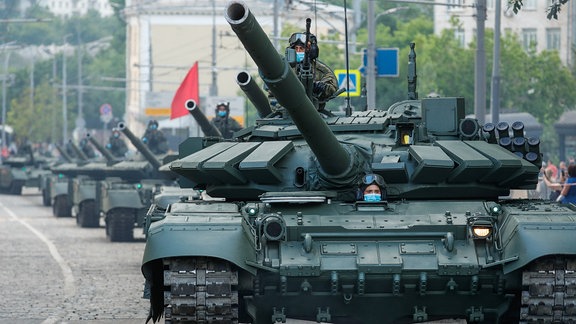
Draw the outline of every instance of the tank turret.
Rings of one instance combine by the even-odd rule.
[[[93,137],[92,137],[90,133],[87,133],[86,136],[87,140],[104,156],[106,160],[108,165],[111,165],[119,161],[103,146]]]
[[[194,118],[200,126],[203,132],[206,136],[222,137],[222,135],[218,129],[213,125],[210,122],[206,117],[204,113],[200,110],[195,100],[190,99],[185,102],[186,108],[189,112]]]
[[[237,83],[244,92],[248,98],[254,105],[257,111],[260,118],[263,118],[270,115],[272,112],[268,98],[266,94],[262,91],[248,72],[244,71],[238,73],[236,79]]]
[[[308,97],[302,84],[287,62],[278,53],[259,24],[246,6],[240,3],[231,3],[228,7],[226,13],[226,19],[256,64],[259,68],[261,76],[278,102],[288,111],[292,120],[310,147],[321,167],[321,174],[329,183],[332,178],[353,182],[356,178],[357,170],[352,167],[353,163],[350,152],[343,147],[332,133],[312,102]]]
[[[160,161],[144,143],[139,139],[129,130],[124,122],[119,122],[117,127],[130,141],[138,150],[152,166],[154,170],[157,170],[162,164]]]

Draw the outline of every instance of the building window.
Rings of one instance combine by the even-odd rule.
[[[548,28],[546,31],[546,42],[547,50],[560,50],[560,44],[561,40],[560,33],[561,35],[560,28]]]
[[[537,46],[537,30],[534,28],[525,28],[527,29],[522,29],[522,46],[524,50],[528,50],[533,47]]]
[[[463,29],[459,28],[458,29],[454,29],[454,37],[458,43],[460,47],[464,48],[465,46],[465,34]]]
[[[536,10],[537,4],[537,0],[524,0],[523,3],[524,3],[523,10]]]
[[[454,6],[447,6],[447,10],[450,11],[459,11],[463,9],[462,4],[463,6],[463,0],[447,0],[447,4],[452,5]]]
[[[486,2],[486,6],[488,10],[493,10],[494,8],[494,0],[487,0]]]

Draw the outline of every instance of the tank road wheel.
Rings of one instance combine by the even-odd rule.
[[[176,259],[164,259],[164,304],[167,305],[165,309],[165,323],[238,323],[238,272],[232,268],[229,262],[211,258],[192,258]]]
[[[44,206],[51,206],[51,202],[50,195],[49,191],[45,189],[43,189],[42,192],[42,202]]]
[[[112,242],[129,242],[134,240],[134,234],[133,234],[135,219],[134,210],[127,208],[118,208],[116,209],[110,210],[106,216],[106,234],[108,239]]]
[[[71,210],[68,203],[68,197],[66,196],[58,196],[54,198],[53,209],[53,215],[57,217],[71,217]]]
[[[78,226],[85,228],[99,228],[99,213],[96,208],[95,200],[90,199],[81,203],[80,202],[78,214],[76,218],[76,222]]]
[[[22,195],[23,183],[15,181],[13,181],[10,185],[9,190],[9,194],[14,195]]]
[[[574,299],[576,291],[576,258],[565,257],[561,256],[557,256],[540,259],[533,263],[523,272],[522,281],[523,289],[521,299],[520,323],[576,323],[576,310],[574,306]]]

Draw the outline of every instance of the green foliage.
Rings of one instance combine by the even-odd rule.
[[[61,133],[55,134],[54,131],[62,129],[62,119],[61,100],[54,96],[54,88],[45,80],[34,88],[34,103],[32,104],[30,98],[30,88],[25,89],[21,96],[12,100],[10,104],[11,109],[7,114],[7,122],[13,126],[17,138],[22,142],[29,140],[33,142],[41,142],[45,141],[50,142],[53,138],[53,136],[60,137]]]
[[[99,118],[99,107],[105,103],[112,105],[114,116],[123,116],[125,112],[125,83],[111,83],[105,80],[110,78],[125,79],[125,23],[117,16],[103,18],[95,11],[90,11],[84,16],[65,19],[55,17],[41,7],[31,7],[26,14],[28,18],[50,18],[50,22],[15,25],[10,25],[4,40],[14,41],[22,46],[33,45],[62,45],[66,36],[66,42],[75,46],[75,53],[66,57],[68,128],[71,132],[79,109],[77,89],[80,63],[82,70],[82,109],[87,128],[99,128],[103,126]],[[62,53],[46,61],[34,61],[34,103],[30,103],[31,62],[18,62],[19,58],[13,54],[10,63],[11,71],[16,75],[15,82],[8,90],[7,122],[14,125],[16,134],[21,130],[22,135],[33,141],[43,141],[55,135],[54,141],[61,141],[62,117],[62,73],[63,59]],[[88,48],[87,44],[97,41],[108,45],[97,51]],[[114,8],[119,10],[124,4],[124,0],[117,0]],[[38,90],[39,86],[50,87],[51,91]],[[52,125],[59,131],[53,134]],[[45,116],[45,118],[36,118],[32,116]],[[47,123],[54,118],[55,122]],[[43,132],[47,128],[49,133]],[[53,105],[59,108],[52,109]],[[39,111],[42,106],[44,110]]]

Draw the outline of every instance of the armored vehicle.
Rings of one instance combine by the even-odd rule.
[[[275,49],[246,5],[232,0],[227,7],[226,18],[261,71],[260,75],[282,108],[277,118],[260,118],[255,126],[238,133],[235,141],[225,141],[185,154],[186,141],[180,147],[180,159],[171,163],[169,168],[186,178],[191,185],[220,200],[172,202],[161,219],[150,225],[141,269],[149,287],[151,320],[156,321],[164,314],[167,323],[273,323],[292,318],[323,322],[350,323],[408,323],[450,318],[463,319],[470,323],[573,323],[576,319],[576,248],[573,237],[576,226],[576,207],[547,201],[504,198],[514,189],[526,190],[536,186],[541,158],[538,139],[523,137],[522,123],[480,125],[476,119],[465,118],[463,97],[417,99],[415,49],[409,54],[408,99],[383,110],[368,110],[327,117],[317,111],[302,80]],[[358,200],[358,186],[381,178],[381,201]]]
[[[46,191],[50,193],[50,205],[52,205],[53,215],[57,217],[72,217],[71,209],[72,207],[69,195],[69,183],[73,177],[77,176],[77,170],[78,166],[88,163],[88,159],[74,143],[70,140],[66,145],[67,146],[59,149],[60,153],[66,161],[57,165],[51,167],[52,176],[46,177],[44,186],[48,187]],[[75,155],[72,157],[68,152],[68,150]]]
[[[108,239],[113,242],[133,241],[134,237],[133,232],[135,227],[144,227],[146,213],[151,205],[154,193],[162,186],[176,186],[175,180],[177,175],[170,170],[160,171],[160,167],[167,161],[176,157],[169,155],[159,157],[154,155],[127,127],[124,123],[120,122],[117,127],[130,141],[142,155],[144,159],[132,159],[119,162],[110,167],[106,171],[107,178],[99,183],[96,194],[98,203],[98,210],[103,214],[106,226],[106,234]]]
[[[16,195],[21,195],[23,187],[33,187],[40,188],[40,175],[49,173],[48,164],[51,162],[46,159],[40,159],[35,156],[31,146],[29,145],[24,145],[18,155],[12,155],[2,159],[0,166],[0,192]]]
[[[90,133],[87,133],[84,138],[85,142],[84,145],[91,145],[102,154],[104,160],[96,159],[92,158],[90,162],[80,165],[74,169],[76,176],[70,179],[68,192],[71,203],[72,213],[76,218],[76,222],[78,226],[86,228],[96,228],[100,227],[100,213],[98,208],[97,195],[97,189],[100,181],[104,180],[108,174],[109,167],[119,162],[114,156],[92,137]]]

